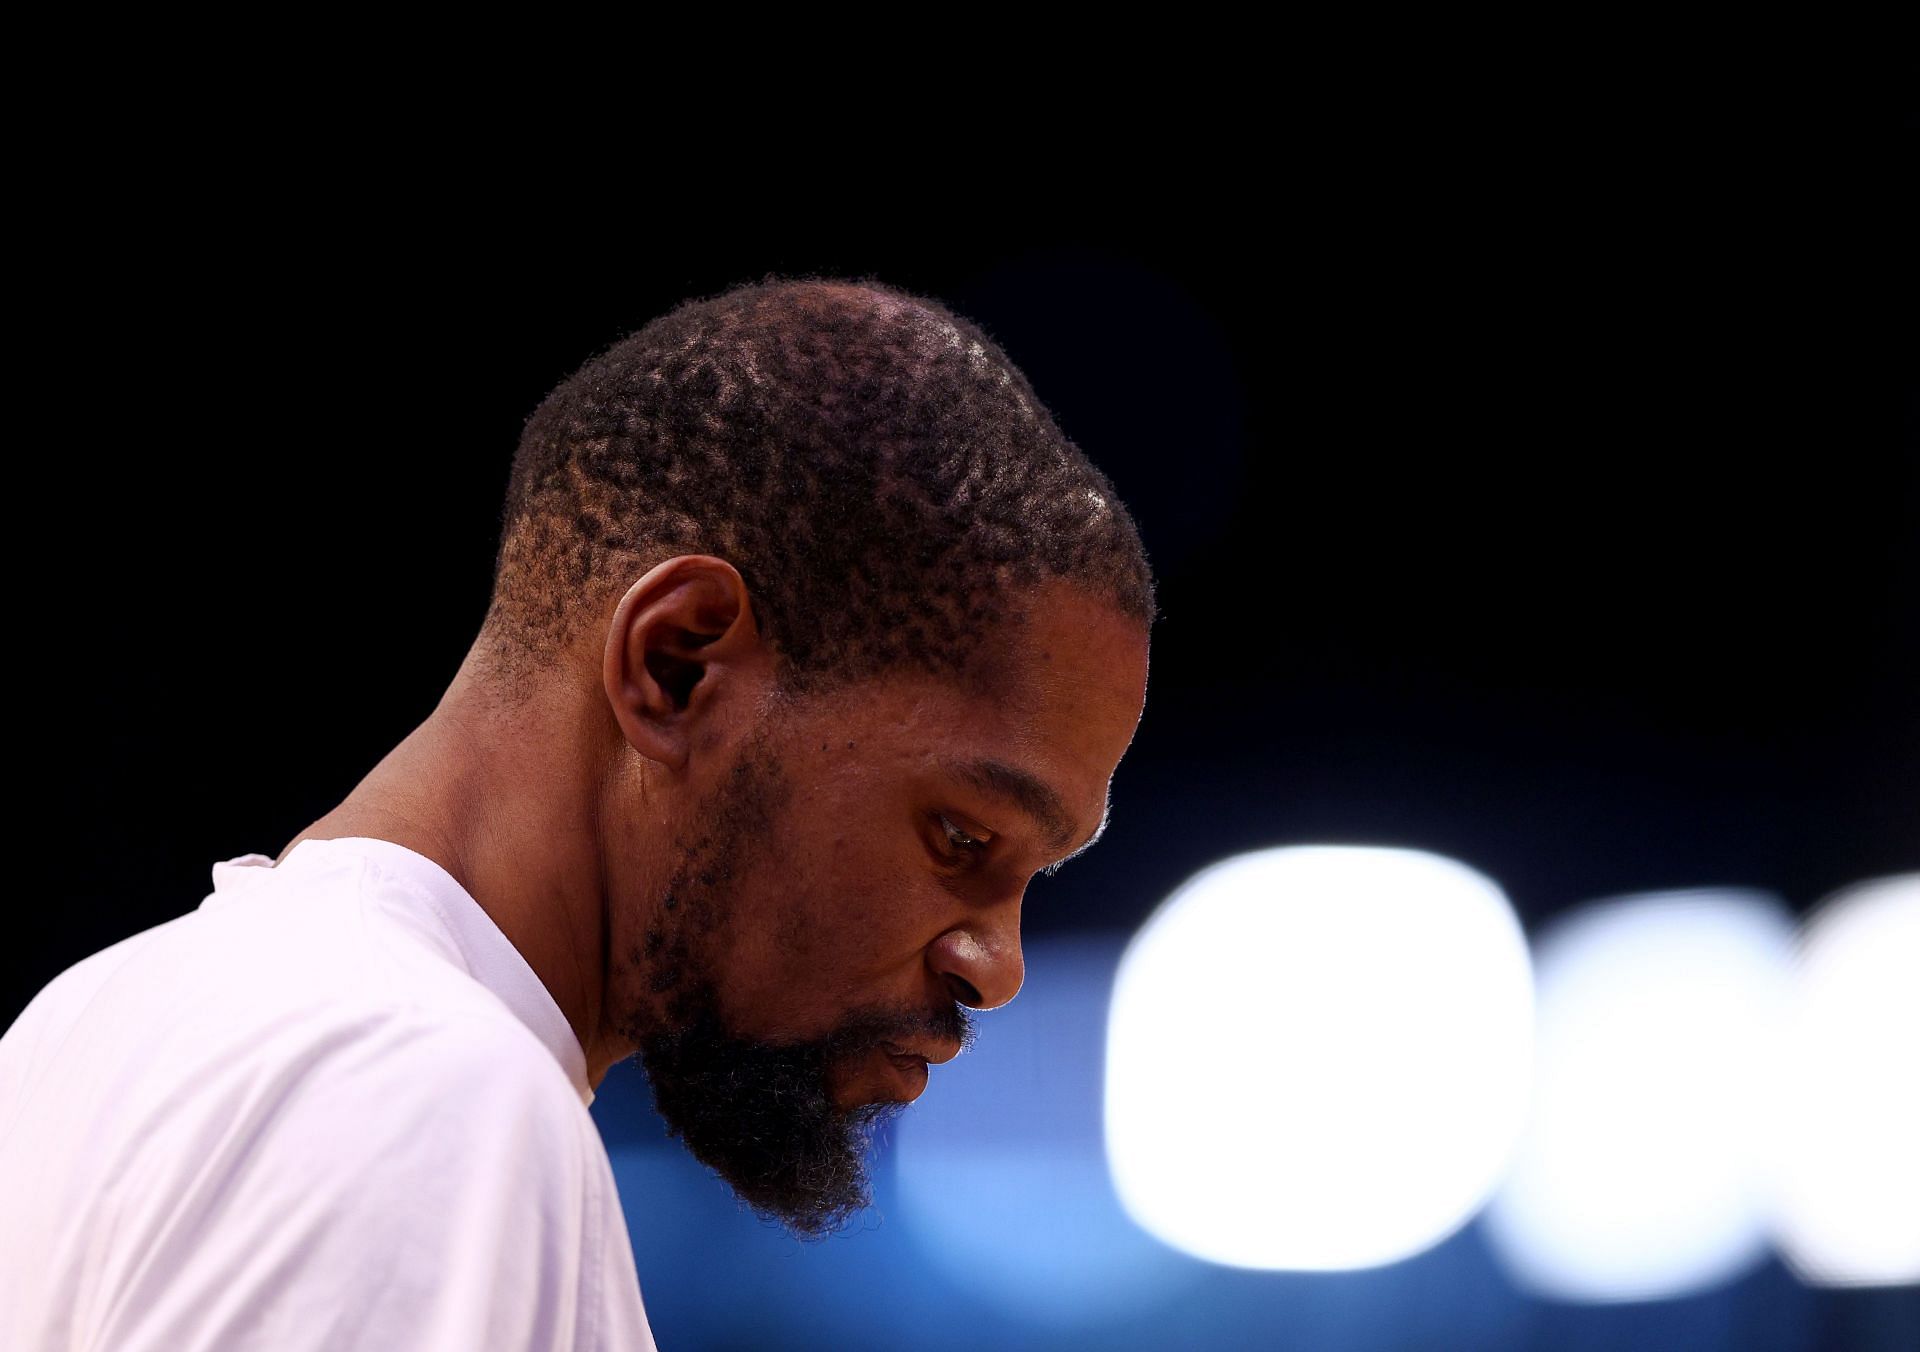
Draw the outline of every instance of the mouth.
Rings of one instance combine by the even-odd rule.
[[[923,1057],[897,1051],[889,1045],[881,1048],[880,1057],[885,1063],[895,1088],[894,1101],[909,1103],[917,1099],[925,1089],[928,1078],[927,1060]]]

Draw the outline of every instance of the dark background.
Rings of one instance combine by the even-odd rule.
[[[1029,891],[1028,932],[1131,929],[1179,881],[1225,852],[1297,841],[1407,845],[1455,857],[1500,882],[1530,928],[1581,901],[1625,891],[1727,883],[1775,890],[1802,911],[1842,884],[1920,866],[1920,480],[1913,384],[1911,142],[1885,116],[1843,124],[1754,116],[1704,98],[1627,116],[1531,114],[1490,102],[1271,128],[1197,161],[1169,145],[1090,163],[1049,141],[1017,182],[992,156],[938,159],[899,191],[821,168],[842,211],[829,218],[789,190],[724,202],[693,186],[603,167],[591,190],[451,178],[339,154],[288,164],[128,142],[78,198],[42,201],[29,269],[48,303],[33,312],[15,523],[23,848],[0,1022],[72,961],[199,904],[213,860],[280,847],[335,802],[435,704],[485,611],[500,500],[521,422],[582,360],[683,298],[770,273],[872,274],[942,299],[994,335],[1137,514],[1163,590],[1144,721],[1113,786],[1113,825],[1097,851]]]
[[[488,215],[489,201],[373,168],[325,193],[291,173],[242,182],[145,164],[175,209],[73,221],[43,343],[31,490],[17,502],[16,539],[50,546],[19,558],[31,901],[0,1008],[10,1014],[70,961],[198,903],[213,859],[282,847],[432,708],[485,611],[501,493],[522,420],[580,361],[682,298],[770,272],[870,273],[944,299],[998,339],[1137,514],[1163,591],[1145,716],[1114,786],[1113,827],[1098,851],[1033,887],[1029,926],[1128,928],[1194,867],[1229,850],[1305,839],[1414,844],[1457,857],[1501,881],[1527,921],[1613,890],[1726,882],[1772,888],[1802,907],[1836,885],[1920,865],[1920,484],[1914,435],[1911,265],[1896,193],[1911,148],[1883,129],[1736,137],[1693,123],[1519,129],[1470,151],[1446,133],[1248,164],[1239,182],[1168,176],[1132,213],[1063,190],[1044,215],[956,182],[944,221],[904,208],[831,227],[718,209],[694,224],[630,191],[631,209]]]

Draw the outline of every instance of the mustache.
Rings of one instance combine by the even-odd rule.
[[[956,1003],[931,1011],[891,1005],[871,1006],[853,1012],[818,1044],[828,1060],[866,1053],[884,1044],[916,1042],[929,1039],[942,1043],[957,1044],[962,1052],[972,1049],[977,1039],[977,1028],[969,1011]]]

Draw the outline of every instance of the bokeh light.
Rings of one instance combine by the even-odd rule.
[[[1467,1222],[1495,1184],[1523,1120],[1530,1063],[1531,981],[1525,938],[1504,894],[1491,880],[1457,862],[1416,850],[1320,845],[1279,848],[1229,858],[1197,873],[1164,902],[1126,950],[1114,989],[1107,1044],[1106,1137],[1115,1186],[1130,1215],[1164,1242],[1213,1262],[1251,1268],[1333,1270],[1388,1264],[1434,1245]]]
[[[1802,1278],[1819,1285],[1879,1285],[1920,1282],[1920,872],[1862,883],[1833,895],[1811,916],[1799,947],[1784,1043],[1784,1091],[1766,1120],[1779,1124],[1772,1169],[1774,1235],[1779,1249]]]
[[[1536,950],[1538,1039],[1533,1113],[1510,1173],[1485,1218],[1486,1230],[1515,1281],[1539,1295],[1582,1301],[1650,1300],[1703,1290],[1732,1278],[1765,1256],[1762,1155],[1754,1122],[1767,1094],[1794,929],[1786,908],[1770,894],[1741,889],[1695,889],[1618,898],[1584,907],[1544,932]]]

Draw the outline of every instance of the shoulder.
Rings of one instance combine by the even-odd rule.
[[[565,1073],[545,1047],[506,1011],[451,1012],[443,1009],[357,1000],[292,1010],[215,1050],[201,1049],[194,1064],[175,1060],[135,1097],[131,1137],[147,1160],[134,1174],[162,1173],[191,1159],[219,1161],[257,1176],[330,1176],[344,1185],[356,1176],[422,1174],[476,1167],[506,1140],[544,1147],[524,1164],[532,1171],[575,1167],[582,1130],[593,1125]]]
[[[193,1127],[153,1135],[131,1175],[144,1181],[114,1209],[113,1242],[144,1256],[114,1308],[139,1326],[139,1338],[115,1327],[100,1345],[186,1346],[176,1333],[193,1329],[196,1346],[361,1346],[439,1348],[571,1346],[577,1306],[594,1254],[592,1122],[547,1050],[499,1018],[395,1007],[326,1026],[218,1118],[192,1113]]]
[[[400,1012],[370,1036],[363,1036],[317,1063],[273,1131],[269,1189],[328,1193],[332,1222],[369,1236],[384,1230],[435,1245],[427,1237],[478,1229],[496,1233],[492,1243],[507,1249],[578,1245],[598,1137],[590,1118],[552,1055],[516,1025],[482,1016],[438,1014],[431,1019]]]
[[[509,1019],[397,1008],[370,1020],[343,1021],[264,1077],[256,1077],[244,1102],[234,1102],[213,1136],[187,1153],[223,1177],[239,1210],[257,1216],[304,1215],[316,1224],[343,1225],[365,1237],[435,1232],[458,1219],[480,1221],[483,1214],[574,1216],[590,1185],[596,1129],[563,1072],[543,1046]],[[154,1173],[166,1174],[179,1160],[154,1159]]]
[[[545,1046],[509,1012],[480,1008],[456,1010],[399,1005],[362,1012],[356,1018],[342,1019],[312,1051],[307,1072],[312,1081],[308,1098],[331,1105],[357,1104],[369,1125],[385,1119],[403,1123],[428,1120],[456,1122],[519,1120],[558,1128],[575,1126],[586,1112],[566,1075]]]

